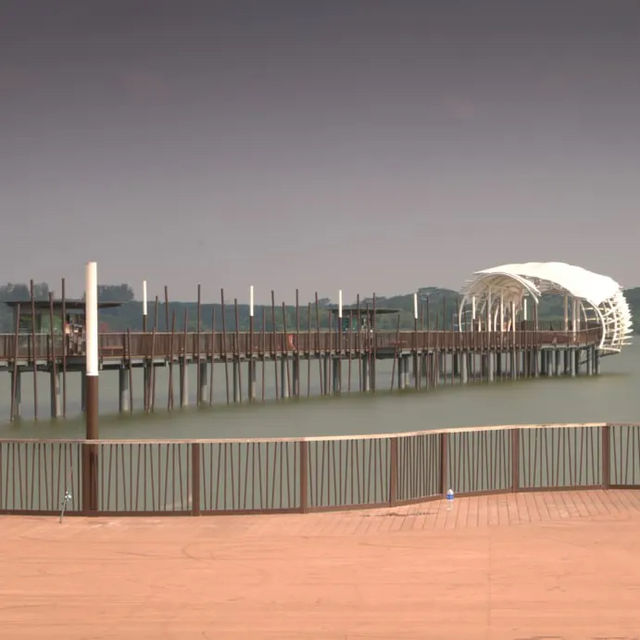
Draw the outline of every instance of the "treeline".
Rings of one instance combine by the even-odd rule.
[[[321,328],[335,327],[336,315],[330,311],[336,308],[336,302],[323,298],[315,302],[301,304],[297,315],[295,305],[287,305],[283,308],[281,303],[275,307],[256,305],[254,311],[254,329],[261,332],[263,316],[266,330],[295,330],[298,322],[301,330],[306,330],[309,325],[315,330],[317,322]],[[142,302],[134,300],[133,288],[127,284],[99,285],[98,298],[100,302],[122,302],[119,307],[101,309],[100,314],[101,330],[124,330],[141,331],[143,326]],[[434,287],[425,287],[418,290],[419,310],[418,328],[451,329],[457,325],[456,313],[460,297],[459,293],[452,290]],[[158,331],[185,331],[196,331],[198,311],[196,302],[170,302],[168,307],[161,301],[148,303],[147,328],[152,329],[155,325]],[[386,297],[376,297],[376,309],[399,309],[399,314],[379,314],[375,323],[381,330],[414,329],[413,293]],[[11,309],[3,302],[31,300],[29,285],[9,283],[0,287],[0,333],[13,332]],[[563,319],[563,296],[544,296],[539,309],[539,320],[547,326],[560,329]],[[237,311],[232,301],[224,306],[224,326],[227,331],[235,331],[237,312],[238,328],[242,331],[250,329],[249,308],[247,304],[237,304]],[[200,305],[200,325],[202,331],[210,331],[214,320],[216,332],[223,328],[222,305],[218,303]],[[640,286],[624,291],[632,312],[635,333],[640,333]],[[47,283],[34,284],[34,296],[36,300],[47,300],[50,290]],[[360,308],[363,315],[373,308],[373,298],[361,298]],[[344,324],[349,317],[349,307],[355,307],[355,301],[345,302]]]

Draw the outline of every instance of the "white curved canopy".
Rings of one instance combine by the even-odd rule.
[[[598,322],[603,329],[600,347],[602,351],[617,352],[629,342],[629,335],[632,329],[631,314],[620,285],[610,277],[591,272],[581,267],[559,262],[529,262],[520,264],[506,264],[478,271],[465,287],[459,313],[461,328],[464,308],[472,300],[474,318],[477,303],[488,312],[488,318],[497,317],[496,306],[500,304],[500,318],[504,313],[505,304],[511,308],[514,322],[518,311],[526,321],[526,297],[531,297],[536,304],[544,293],[570,294],[578,303],[578,314],[573,320],[572,325],[580,324],[582,316],[588,325],[591,321]],[[492,321],[488,320],[488,329],[492,331]],[[497,326],[494,318],[493,329]],[[501,319],[499,326],[503,327]]]
[[[614,296],[622,288],[616,281],[609,277],[589,271],[581,267],[559,262],[530,262],[520,264],[508,264],[479,271],[477,274],[487,273],[485,274],[497,273],[529,279],[535,281],[544,281],[549,284],[557,285],[574,296],[586,300],[596,307],[604,301]]]

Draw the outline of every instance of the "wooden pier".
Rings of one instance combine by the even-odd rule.
[[[195,368],[198,405],[214,403],[213,370],[224,370],[224,397],[227,404],[311,396],[311,379],[322,395],[356,392],[375,392],[377,388],[376,363],[392,359],[392,374],[388,389],[431,389],[443,384],[463,384],[474,381],[490,382],[542,376],[560,376],[593,375],[599,372],[600,328],[571,331],[530,330],[486,331],[379,330],[373,324],[356,330],[352,322],[347,329],[287,328],[285,321],[280,328],[267,329],[264,321],[260,330],[240,331],[237,325],[229,331],[223,322],[219,330],[213,323],[210,331],[175,331],[175,316],[172,331],[120,332],[99,333],[99,362],[102,371],[117,371],[120,412],[133,411],[133,369],[143,369],[143,410],[149,412],[161,406],[171,409],[189,404],[189,368]],[[37,420],[38,391],[35,372],[48,372],[50,381],[51,417],[66,416],[67,373],[85,371],[84,342],[61,333],[16,333],[0,335],[0,369],[11,376],[11,419],[19,418],[23,401],[21,380],[23,375],[33,375],[34,414]],[[161,367],[168,367],[168,386],[163,392],[156,383],[156,371]],[[269,398],[264,374],[276,381]]]

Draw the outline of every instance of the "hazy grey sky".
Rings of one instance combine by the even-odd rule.
[[[172,299],[192,298],[199,281],[208,301],[224,286],[230,297],[247,298],[246,289],[253,282],[261,302],[273,287],[279,299],[292,300],[296,286],[307,300],[315,291],[332,298],[341,286],[346,295],[405,292],[430,284],[458,288],[473,270],[513,261],[557,259],[572,262],[612,276],[626,286],[640,285],[638,265],[640,166],[640,2],[633,0],[378,1],[233,0],[217,2],[109,0],[3,1],[0,5],[0,206],[2,225],[1,282],[68,279],[73,293],[80,293],[84,262],[96,258],[101,282],[138,282],[147,277],[152,296],[167,283]]]

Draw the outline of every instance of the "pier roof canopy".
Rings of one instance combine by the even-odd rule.
[[[529,262],[517,264],[506,264],[477,271],[464,288],[460,312],[460,325],[462,329],[465,307],[471,303],[475,312],[476,304],[480,304],[483,313],[490,308],[490,315],[495,314],[496,305],[507,305],[514,313],[519,312],[526,318],[526,297],[531,297],[536,305],[543,294],[560,294],[572,296],[577,302],[577,315],[571,325],[580,324],[583,317],[586,326],[591,326],[596,322],[603,328],[600,349],[604,351],[617,352],[628,342],[632,327],[630,310],[620,285],[610,277],[592,272],[581,267],[560,262]]]

